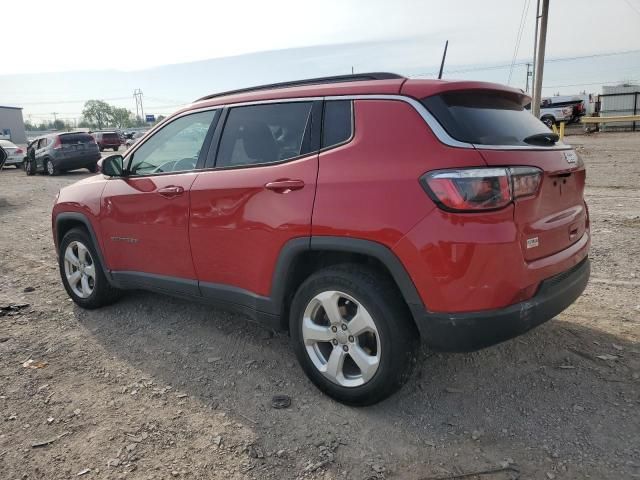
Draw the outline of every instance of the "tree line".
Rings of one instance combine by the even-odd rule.
[[[84,105],[80,121],[76,124],[59,119],[52,121],[43,121],[37,124],[29,121],[24,122],[26,130],[70,130],[74,128],[86,128],[95,130],[108,128],[121,129],[150,126],[143,119],[134,115],[131,111],[126,108],[113,106],[101,100],[88,100]],[[154,124],[159,122],[166,117],[161,115],[156,117]]]

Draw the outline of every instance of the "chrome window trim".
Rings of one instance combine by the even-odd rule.
[[[523,150],[527,151],[536,150],[546,151],[555,150],[567,150],[572,148],[572,146],[561,143],[552,147],[531,146],[517,145],[492,145],[474,144],[466,142],[462,142],[451,137],[448,133],[430,112],[417,100],[409,96],[388,94],[380,95],[376,94],[368,95],[327,96],[323,98],[326,100],[349,99],[356,100],[391,100],[402,101],[409,104],[417,111],[433,132],[440,142],[451,147],[460,148],[484,150]]]
[[[456,148],[483,150],[545,151],[570,150],[574,148],[567,144],[560,143],[552,147],[513,145],[487,145],[462,142],[450,136],[444,128],[422,103],[411,97],[398,94],[361,94],[357,95],[345,95],[298,97],[261,100],[252,100],[218,104],[209,106],[204,106],[184,111],[177,115],[169,118],[157,125],[146,134],[148,138],[144,141],[134,146],[132,150],[126,152],[125,160],[147,141],[156,131],[164,126],[169,121],[173,121],[183,116],[206,111],[243,106],[278,103],[303,102],[308,102],[330,100],[386,100],[401,101],[411,105],[422,118],[442,144]],[[352,137],[342,145],[350,142],[355,135],[355,120],[351,117],[354,124],[352,130]],[[321,152],[341,146],[338,145],[319,150]],[[355,116],[355,110],[352,104],[352,115]]]

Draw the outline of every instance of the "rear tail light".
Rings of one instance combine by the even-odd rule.
[[[56,137],[56,138],[52,147],[54,149],[61,149],[62,147],[61,140],[60,142],[60,137]]]
[[[439,207],[445,210],[460,212],[469,212],[495,210],[503,208],[515,199],[535,195],[539,188],[542,176],[542,170],[532,167],[512,167],[508,168],[481,168],[446,170],[440,170],[427,173],[421,179],[421,183],[426,192]]]
[[[24,150],[22,148],[18,148],[15,150],[15,154],[20,154],[24,153]]]

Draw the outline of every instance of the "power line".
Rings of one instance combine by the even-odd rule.
[[[597,85],[612,84],[621,83],[634,82],[638,82],[638,80],[632,79],[627,80],[618,80],[600,81],[596,82],[578,83],[573,84],[553,85],[543,85],[542,89],[543,88],[557,88],[577,86],[584,86]]]
[[[517,55],[522,36],[524,30],[524,26],[526,22],[526,16],[528,12],[530,0],[525,0],[524,3],[522,12],[518,31],[515,44],[513,56],[508,78],[507,84],[510,84],[512,76],[513,70],[517,57]]]
[[[31,102],[17,102],[21,105],[44,105],[61,104],[65,104],[84,103],[88,100],[85,99],[83,100],[67,100],[53,101]],[[131,97],[113,97],[111,98],[103,98],[98,100],[106,101],[127,100]]]
[[[582,60],[587,59],[603,57],[640,53],[640,49],[632,50],[609,52],[579,56],[567,57],[556,57],[558,58],[545,59],[545,63],[554,63],[558,62]],[[448,73],[465,73],[478,71],[495,70],[509,68],[512,64],[498,64],[496,65],[471,67],[454,70],[448,70]],[[427,73],[421,73],[413,75],[413,77],[420,77],[437,75],[437,72],[429,72]],[[528,61],[521,61],[514,64],[516,66],[525,66]]]

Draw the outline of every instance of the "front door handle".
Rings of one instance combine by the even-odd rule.
[[[157,191],[159,194],[167,198],[174,198],[174,197],[182,195],[184,192],[184,188],[180,186],[169,186],[158,189]]]
[[[277,193],[288,193],[295,190],[299,190],[303,188],[305,184],[303,180],[296,180],[287,179],[283,180],[279,180],[267,183],[265,186],[266,189],[271,190]]]

